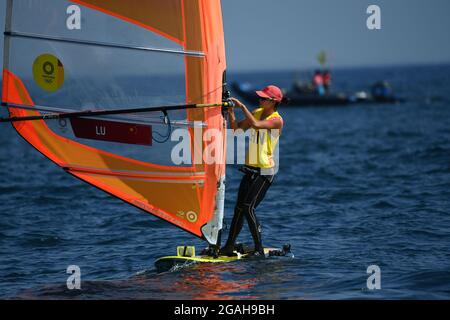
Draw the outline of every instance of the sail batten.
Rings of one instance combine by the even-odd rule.
[[[13,37],[29,39],[42,40],[52,41],[57,42],[70,43],[74,45],[87,45],[92,46],[107,47],[119,49],[123,49],[143,51],[158,52],[173,54],[179,54],[188,56],[199,57],[203,57],[206,55],[202,52],[194,51],[187,51],[177,50],[166,48],[149,47],[139,46],[127,45],[116,43],[111,43],[96,41],[82,40],[51,36],[47,35],[21,32],[6,32],[3,34],[7,37]]]

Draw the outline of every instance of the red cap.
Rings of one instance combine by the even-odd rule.
[[[283,93],[281,89],[276,86],[272,85],[269,85],[262,90],[260,91],[256,91],[256,93],[259,97],[272,99],[279,102],[282,102],[283,98]]]

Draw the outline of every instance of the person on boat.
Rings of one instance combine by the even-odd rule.
[[[331,82],[331,74],[329,70],[325,70],[323,74],[323,83],[325,91],[327,94],[330,92]]]
[[[261,235],[261,226],[254,212],[265,196],[274,179],[275,173],[275,161],[273,156],[283,125],[283,120],[277,109],[283,100],[283,92],[278,87],[271,85],[256,93],[260,98],[259,107],[251,113],[244,104],[237,99],[231,98],[236,107],[241,109],[245,116],[244,120],[237,122],[235,116],[233,108],[229,109],[230,127],[235,130],[240,129],[244,130],[251,129],[250,134],[249,148],[246,159],[246,164],[240,169],[244,174],[240,184],[237,201],[234,212],[234,215],[230,226],[229,237],[224,247],[220,249],[222,255],[233,255],[235,247],[236,240],[243,226],[244,218],[247,220],[254,243],[254,255],[264,256],[264,250]]]
[[[379,81],[372,85],[371,90],[372,95],[376,102],[377,101],[382,101],[380,102],[387,101],[393,98],[393,91],[391,85],[386,81]]]
[[[324,78],[320,70],[316,70],[313,77],[312,82],[313,87],[318,95],[322,96],[325,94],[324,79]]]

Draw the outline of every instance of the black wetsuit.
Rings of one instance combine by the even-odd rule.
[[[261,170],[259,168],[244,166],[240,170],[244,172],[244,176],[241,181],[239,189],[238,197],[234,212],[234,214],[230,228],[229,236],[225,246],[221,250],[223,254],[231,255],[232,254],[237,237],[243,227],[244,217],[246,218],[255,244],[255,251],[264,254],[261,236],[261,226],[256,216],[255,211],[256,208],[263,199],[267,191],[271,185],[274,178],[274,175],[261,174]]]

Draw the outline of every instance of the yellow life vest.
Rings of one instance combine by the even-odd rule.
[[[274,152],[279,140],[279,136],[281,135],[281,130],[269,129],[256,129],[250,128],[249,147],[246,159],[246,165],[266,169],[275,168]],[[261,120],[264,108],[259,108],[252,113],[257,120]],[[283,121],[281,115],[276,111],[263,120],[269,120],[279,118]]]

